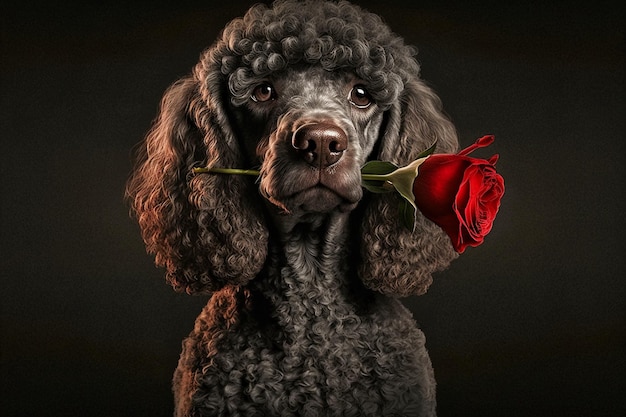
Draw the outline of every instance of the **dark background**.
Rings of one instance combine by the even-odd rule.
[[[481,247],[469,250],[446,271],[439,274],[427,295],[405,299],[425,333],[437,377],[440,416],[626,416],[626,330],[624,264],[624,16],[616,2],[539,2],[516,5],[506,3],[365,1],[359,3],[383,16],[393,29],[419,48],[423,75],[439,93],[465,147],[484,134],[495,133],[497,142],[478,156],[500,153],[498,168],[506,180],[506,193],[493,230]],[[169,416],[172,412],[170,381],[183,340],[206,299],[173,293],[145,253],[136,223],[129,218],[122,194],[130,166],[130,150],[147,131],[165,87],[188,72],[227,21],[242,14],[249,4],[240,1],[171,2],[94,5],[60,1],[47,5],[2,3],[1,186],[1,365],[2,393],[1,416]]]

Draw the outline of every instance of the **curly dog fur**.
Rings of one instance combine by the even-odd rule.
[[[185,342],[174,380],[177,416],[435,416],[435,382],[423,335],[398,297],[424,293],[432,282],[431,274],[446,267],[457,255],[444,232],[419,214],[414,233],[404,229],[397,218],[398,198],[393,194],[363,195],[359,169],[367,160],[378,159],[406,165],[437,139],[437,152],[455,152],[458,145],[454,127],[442,112],[439,98],[420,78],[415,53],[376,16],[346,2],[284,1],[252,7],[245,16],[229,23],[218,40],[204,52],[190,75],[170,86],[162,101],[160,113],[137,155],[137,162],[126,191],[147,247],[175,290],[212,296]],[[192,174],[192,167],[254,167],[262,172],[258,181],[246,176]]]

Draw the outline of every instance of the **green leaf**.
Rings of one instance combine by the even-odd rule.
[[[385,193],[394,192],[395,190],[392,184],[386,181],[374,180],[362,180],[361,185],[369,191],[375,193]]]
[[[370,161],[365,164],[361,169],[361,174],[384,175],[388,174],[392,172],[398,169],[398,166],[390,162],[386,161]]]
[[[406,199],[402,198],[399,204],[399,219],[402,225],[410,231],[413,232],[415,228],[416,214],[417,209],[416,206]]]
[[[427,149],[423,151],[418,155],[416,159],[418,159],[431,155],[435,150],[437,144],[437,140],[435,140],[435,142]]]

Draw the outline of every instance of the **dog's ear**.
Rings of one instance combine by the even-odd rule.
[[[258,194],[253,179],[237,176],[192,173],[193,167],[208,166],[241,167],[242,158],[219,96],[222,87],[209,85],[219,81],[196,69],[194,74],[172,85],[162,99],[159,116],[138,151],[136,165],[127,184],[126,194],[140,227],[148,252],[155,255],[155,264],[166,268],[166,278],[176,290],[191,293],[209,293],[229,284],[242,284],[253,278],[263,266],[267,251],[267,230],[255,198]]]
[[[403,296],[424,294],[432,282],[432,273],[446,268],[457,255],[448,236],[437,226],[418,212],[414,233],[407,230],[401,223],[399,217],[399,196],[395,193],[372,195],[369,203],[365,210],[362,228],[361,260],[359,274],[366,286],[389,295]],[[407,84],[398,101],[393,104],[387,115],[387,123],[377,159],[390,161],[400,166],[404,166],[416,159],[419,154],[437,141],[436,152],[443,153],[451,153],[457,151],[458,143],[455,128],[442,111],[440,100],[433,91],[420,80],[412,80]]]

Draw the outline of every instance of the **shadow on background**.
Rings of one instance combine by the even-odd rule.
[[[467,251],[450,269],[438,275],[428,294],[405,300],[425,333],[438,380],[439,416],[550,416],[561,415],[624,416],[626,411],[624,244],[624,16],[613,3],[594,2],[566,7],[564,2],[525,4],[424,2],[419,4],[365,1],[359,3],[383,16],[393,29],[419,48],[423,76],[439,93],[465,147],[484,134],[497,135],[490,151],[500,153],[499,170],[506,179],[507,192],[493,230],[482,247]],[[174,294],[145,252],[138,230],[121,198],[130,165],[130,150],[146,133],[165,87],[188,72],[227,21],[242,14],[249,4],[240,0],[228,2],[91,5],[2,5],[2,163],[1,167],[2,295],[2,397],[0,413],[4,416],[166,416],[172,413],[170,381],[181,346],[206,298]]]

